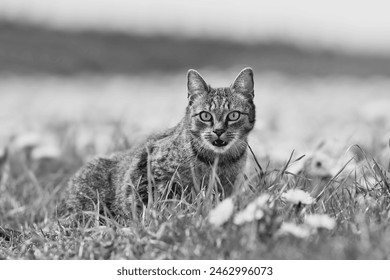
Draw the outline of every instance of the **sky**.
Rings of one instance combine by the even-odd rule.
[[[340,49],[348,51],[390,53],[390,1],[382,0],[326,0],[235,0],[216,1],[206,0],[191,1],[177,0],[144,0],[140,1],[122,0],[0,0],[0,18],[28,21],[58,28],[73,29],[115,30],[123,32],[147,34],[164,34],[193,37],[202,37],[221,38],[238,41],[252,42],[272,40],[277,39],[311,47],[319,46]]]

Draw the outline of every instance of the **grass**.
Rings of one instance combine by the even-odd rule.
[[[390,233],[389,222],[390,198],[386,171],[377,165],[372,168],[369,156],[363,160],[366,170],[360,179],[355,175],[341,177],[341,173],[330,179],[315,180],[302,174],[294,175],[289,173],[288,166],[306,158],[293,155],[286,162],[267,166],[260,166],[261,159],[255,161],[255,172],[246,175],[250,180],[243,183],[233,196],[233,214],[222,226],[211,226],[208,218],[209,212],[221,202],[213,188],[203,189],[193,196],[193,202],[188,204],[183,197],[168,201],[165,197],[156,197],[138,218],[130,220],[117,221],[108,216],[100,217],[95,212],[85,213],[84,219],[78,222],[70,222],[66,213],[61,211],[61,204],[65,196],[66,181],[81,165],[85,158],[75,147],[70,138],[63,145],[62,157],[36,160],[30,158],[31,149],[10,152],[7,162],[2,165],[2,176],[0,188],[0,258],[7,259],[386,259],[390,258]],[[305,217],[310,214],[326,214],[336,220],[336,228],[329,230],[325,229],[311,230],[309,236],[301,238],[291,234],[281,234],[280,228],[284,222],[294,223],[300,230],[305,229]],[[264,214],[261,218],[239,225],[234,223],[234,216],[262,194],[269,194],[272,198],[261,208]],[[315,197],[315,201],[312,205],[293,204],[283,199],[282,194],[291,189],[303,189],[309,192],[319,184],[324,187],[322,192]],[[129,141],[115,146],[112,150],[120,150],[132,147],[133,143]],[[65,134],[69,127],[64,125],[54,131],[58,136]],[[215,185],[217,179],[209,184]]]

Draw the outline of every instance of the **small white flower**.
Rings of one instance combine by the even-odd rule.
[[[332,166],[336,165],[335,164],[335,159],[328,155],[320,151],[317,151],[309,157],[308,158],[305,163],[304,168],[305,173],[310,177],[317,178],[322,178],[327,177],[332,175],[331,172]]]
[[[298,203],[309,205],[307,204],[311,204],[314,202],[314,198],[310,196],[310,194],[302,190],[296,189],[290,189],[292,190],[288,190],[286,193],[282,194],[282,199],[294,204],[300,204]]]
[[[49,145],[45,146],[39,146],[33,149],[31,156],[34,160],[47,159],[55,159],[60,158],[61,154],[61,151],[59,147],[52,145]]]
[[[266,206],[267,201],[269,200],[270,196],[269,194],[264,194],[260,196],[255,200],[249,204],[248,204],[246,208],[238,213],[236,215],[234,218],[234,222],[236,225],[240,225],[247,222],[251,222],[252,221],[261,219],[264,215],[264,211],[263,210]]]
[[[266,205],[270,198],[270,195],[268,194],[263,194],[258,197],[257,197],[255,201],[251,203],[255,203],[257,207],[263,208],[267,206]]]
[[[310,230],[306,227],[301,225],[293,224],[295,223],[284,222],[278,232],[279,235],[285,235],[290,234],[298,238],[306,238],[310,236]]]
[[[231,198],[227,198],[217,205],[214,209],[209,212],[208,219],[211,224],[218,227],[228,221],[231,216],[233,212],[234,206],[233,200]]]
[[[327,215],[323,214],[322,215],[318,214],[313,214],[311,215],[307,215],[305,220],[305,224],[306,224],[312,228],[314,229],[323,228],[330,230],[332,230],[336,225],[336,221],[332,218]]]
[[[25,148],[29,148],[37,146],[42,142],[42,135],[38,134],[39,133],[29,132],[31,133],[26,133],[19,135],[13,140],[13,144],[17,150],[21,150]]]

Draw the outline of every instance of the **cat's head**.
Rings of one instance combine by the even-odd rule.
[[[251,68],[245,68],[239,74],[230,87],[220,88],[213,88],[209,86],[198,72],[194,70],[188,70],[188,96],[189,104],[187,108],[187,115],[190,119],[189,125],[189,129],[194,138],[198,139],[198,143],[204,149],[212,150],[216,153],[223,153],[230,149],[234,149],[246,147],[246,139],[249,132],[253,129],[255,121],[255,106],[253,102],[254,94],[253,72]]]

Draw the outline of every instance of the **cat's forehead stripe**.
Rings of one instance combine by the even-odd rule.
[[[216,90],[216,94],[215,99],[217,101],[218,105],[217,107],[223,109],[230,110],[230,105],[229,96],[231,93],[229,88],[219,88]]]
[[[217,108],[216,100],[217,101],[215,98],[214,100],[212,100],[211,106],[211,110],[213,110]]]
[[[203,95],[203,105],[202,102],[202,95],[199,95],[200,101],[198,104],[201,105],[197,108],[202,108],[207,111],[213,111],[219,114],[229,111],[234,109],[241,110],[247,107],[247,101],[244,95],[233,93],[230,88],[211,88],[210,86],[208,94]]]
[[[224,105],[226,99],[220,96],[217,96],[213,99],[211,109],[214,110],[218,110],[218,111],[225,106]]]
[[[226,109],[230,109],[230,105],[227,99],[225,99],[223,104],[222,107]]]

